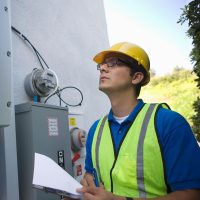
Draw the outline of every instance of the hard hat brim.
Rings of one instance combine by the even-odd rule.
[[[132,59],[130,56],[124,53],[118,51],[112,50],[105,50],[107,51],[103,51],[97,54],[93,57],[93,60],[98,64],[104,62],[104,60],[106,56],[112,53],[120,54],[130,57]]]

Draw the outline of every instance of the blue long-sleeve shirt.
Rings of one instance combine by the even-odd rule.
[[[200,149],[189,125],[185,119],[179,114],[173,111],[164,108],[160,108],[156,116],[156,122],[155,124],[160,145],[163,156],[163,161],[165,166],[167,183],[172,191],[188,189],[195,189],[200,188]],[[120,124],[117,122],[113,116],[112,110],[109,111],[108,118],[112,131],[115,151],[117,151],[119,147],[120,142],[128,127],[134,118],[136,114],[141,108],[144,104],[143,100],[139,100],[138,104],[133,110],[125,121]],[[91,153],[91,149],[93,137],[99,120],[97,120],[92,126],[89,131],[86,144],[86,151],[85,170],[90,173],[94,172],[93,171],[93,167]]]

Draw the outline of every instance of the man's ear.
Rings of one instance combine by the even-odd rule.
[[[133,75],[132,80],[132,84],[137,85],[135,84],[141,83],[144,77],[144,74],[141,72],[135,72]]]

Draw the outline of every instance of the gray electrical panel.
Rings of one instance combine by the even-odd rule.
[[[10,125],[11,117],[11,71],[12,67],[11,46],[11,33],[10,12],[10,8],[9,1],[5,0],[1,1],[0,2],[0,31],[1,29],[0,36],[0,71],[1,69],[0,76],[0,114],[1,112],[0,119],[0,128],[2,127],[6,127]]]
[[[64,107],[53,106],[39,103],[33,103],[29,102],[15,106],[16,124],[17,153],[18,161],[19,188],[20,200],[57,200],[63,198],[59,196],[54,194],[47,193],[43,191],[38,190],[32,187],[32,183],[34,162],[34,154],[35,152],[43,154],[51,158],[68,172],[68,173],[72,175],[71,148],[68,121],[68,109]]]

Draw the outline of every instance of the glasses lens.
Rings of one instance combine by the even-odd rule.
[[[99,64],[97,64],[97,70],[100,70],[102,66],[102,65],[106,64],[107,66],[107,67],[111,68],[117,66],[117,65],[120,66],[124,65],[128,65],[128,63],[127,62],[117,58],[112,58],[114,59],[110,59]]]
[[[117,59],[113,59],[111,60],[110,60],[106,62],[108,67],[113,67],[117,65]]]
[[[119,66],[122,65],[120,66],[125,65],[128,67],[132,68],[133,64],[132,62],[131,64],[131,62],[120,59],[118,59],[118,64]]]
[[[103,65],[107,65],[107,67],[115,67],[113,66],[117,65],[117,59],[113,59],[111,60],[105,61],[101,63],[97,64],[97,70],[100,70]]]
[[[100,70],[101,64],[97,64],[97,70]]]

